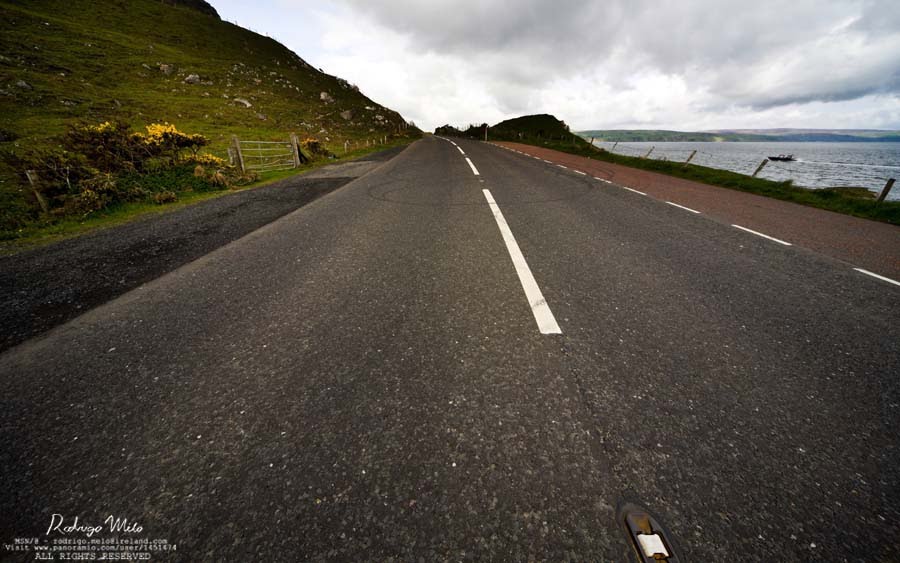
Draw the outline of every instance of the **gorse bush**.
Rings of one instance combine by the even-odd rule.
[[[136,169],[148,156],[142,149],[141,144],[126,124],[118,122],[114,123],[107,122],[97,125],[91,125],[82,123],[70,126],[63,137],[61,145],[67,152],[82,155],[92,166],[101,171],[109,173]]]
[[[226,165],[224,160],[214,155],[203,153],[205,154],[200,154],[192,155],[189,159],[189,161],[205,167],[225,167]]]
[[[165,123],[147,125],[147,134],[135,133],[134,137],[151,157],[170,159],[171,164],[180,161],[185,150],[190,151],[192,156],[196,156],[200,147],[207,145],[209,141],[204,136],[197,134],[186,134],[178,131],[174,125]]]
[[[78,215],[84,216],[119,203],[137,201],[151,201],[165,203],[176,200],[178,191],[201,191],[226,188],[232,181],[239,182],[244,179],[216,156],[198,152],[209,143],[203,135],[183,133],[169,123],[147,125],[146,132],[133,132],[126,123],[108,121],[97,125],[81,123],[70,126],[55,148],[4,154],[4,158],[14,169],[32,171],[29,182],[32,207],[30,215],[32,219],[42,217],[46,220],[56,217]],[[11,229],[18,225],[6,224],[6,217],[0,228]],[[20,213],[15,221],[22,222]]]
[[[322,157],[330,157],[334,156],[331,152],[327,150],[323,144],[318,139],[309,137],[300,142],[301,147],[307,155],[313,158]]]
[[[142,170],[161,160],[166,165],[173,165],[185,159],[188,152],[190,158],[201,158],[205,156],[216,159],[213,155],[197,155],[198,150],[209,143],[204,136],[196,134],[188,134],[178,131],[175,126],[167,123],[147,125],[146,133],[132,132],[126,123],[108,121],[98,125],[82,124],[71,125],[62,140],[62,146],[69,151],[82,154],[98,169],[107,172]]]

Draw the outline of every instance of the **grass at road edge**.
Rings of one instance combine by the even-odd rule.
[[[585,141],[576,138],[576,145],[571,141],[554,140],[550,141],[516,140],[509,141],[555,150],[600,161],[663,174],[714,186],[737,190],[863,218],[900,225],[900,201],[885,201],[879,204],[873,199],[870,190],[834,188],[811,189],[794,186],[789,182],[778,182],[749,176],[733,172],[691,164],[685,166],[684,163],[625,156],[592,147]],[[506,140],[494,139],[500,143]]]
[[[209,200],[248,190],[262,187],[290,177],[300,176],[327,165],[343,163],[377,152],[410,144],[417,139],[402,138],[388,144],[359,148],[342,155],[337,159],[322,159],[297,169],[279,171],[262,174],[259,180],[251,184],[230,189],[207,192],[177,192],[178,200],[172,203],[161,205],[150,202],[136,202],[117,205],[98,211],[83,219],[65,219],[51,224],[31,226],[21,230],[16,238],[0,242],[0,255],[10,255],[90,233],[99,230],[113,227],[151,216],[164,214]]]

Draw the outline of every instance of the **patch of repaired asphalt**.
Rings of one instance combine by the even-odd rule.
[[[324,167],[328,171],[289,178],[260,188],[244,191],[186,207],[173,212],[98,231],[14,255],[0,257],[0,299],[5,305],[0,311],[0,351],[5,350],[61,324],[138,286],[173,270],[245,235],[339,188],[400,153],[406,147],[398,147],[367,156],[362,160]]]

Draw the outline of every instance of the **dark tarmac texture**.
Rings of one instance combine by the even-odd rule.
[[[630,541],[615,518],[617,505],[627,501],[647,507],[670,529],[687,561],[890,561],[900,559],[900,322],[900,288],[853,272],[846,263],[799,246],[786,247],[666,204],[491,145],[457,141],[481,174],[477,176],[450,142],[429,136],[353,182],[0,355],[0,480],[0,539],[43,534],[53,512],[98,522],[111,513],[141,522],[146,534],[176,542],[176,561],[459,561],[627,561]],[[541,335],[483,189],[490,189],[563,334]]]
[[[0,311],[0,351],[24,341],[163,274],[204,255],[350,182],[363,171],[398,154],[400,149],[390,149],[352,162],[331,166],[255,189],[244,191],[180,209],[162,216],[152,216],[138,221],[88,234],[22,253],[0,257],[0,300],[4,305]]]

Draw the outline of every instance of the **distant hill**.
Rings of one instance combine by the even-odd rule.
[[[573,134],[564,122],[549,114],[536,114],[509,119],[492,126],[486,124],[476,125],[470,125],[464,129],[459,128],[449,125],[442,126],[435,129],[436,135],[463,136],[475,138],[483,138],[485,127],[488,127],[488,138],[497,140],[556,139],[572,138]]]
[[[582,137],[589,139],[593,137],[598,141],[621,142],[655,141],[659,142],[672,141],[711,142],[731,140],[758,140],[758,136],[746,136],[728,135],[721,133],[687,132],[660,130],[591,130],[578,132]]]
[[[204,134],[222,148],[231,134],[253,139],[284,138],[291,131],[337,145],[345,139],[373,138],[404,131],[407,124],[398,113],[376,103],[346,81],[318,70],[276,41],[221,20],[213,7],[202,0],[57,0],[0,1],[0,20],[4,21],[0,42],[0,149],[12,141],[33,144],[63,132],[65,125],[81,118],[93,123],[118,119],[137,127],[154,122],[173,122],[180,130]]]
[[[662,130],[594,130],[582,131],[577,134],[587,139],[594,137],[597,141],[620,142],[826,142],[900,142],[900,131],[865,130],[783,129],[744,129],[742,130],[720,130],[696,132],[686,132]]]
[[[703,131],[710,133],[743,134],[774,136],[797,135],[835,135],[861,137],[876,137],[895,136],[900,135],[900,131],[890,130],[864,129],[814,129],[792,128],[773,128],[769,129],[735,129],[713,130]]]
[[[559,139],[572,136],[569,126],[551,114],[537,114],[508,119],[490,127],[489,136],[493,138],[514,139],[518,138],[523,139]]]
[[[459,137],[465,135],[463,131],[456,127],[446,124],[447,125],[440,126],[435,129],[434,134],[441,136],[448,136]]]

